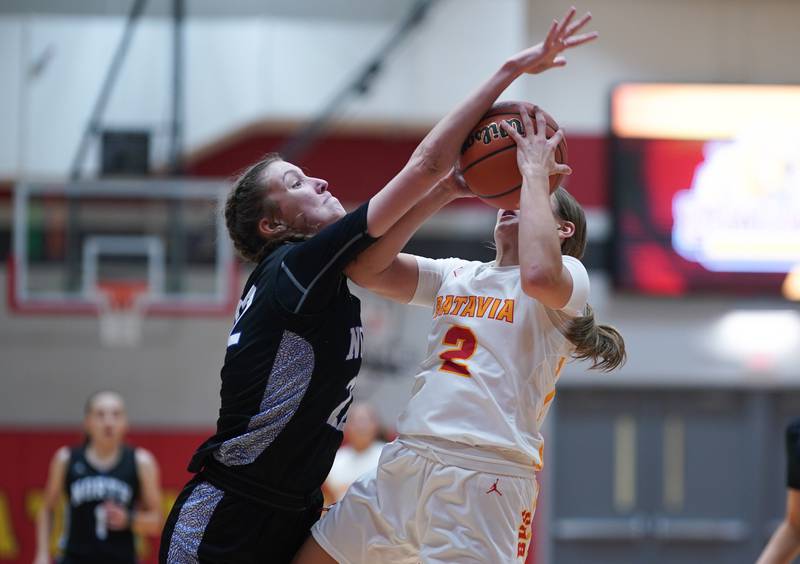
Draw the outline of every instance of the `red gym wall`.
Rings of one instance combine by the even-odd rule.
[[[83,439],[80,430],[66,431],[62,428],[12,429],[0,430],[0,451],[6,454],[6,464],[0,464],[0,562],[21,564],[31,562],[35,554],[35,520],[42,503],[42,495],[51,458],[58,448],[64,445],[78,445]],[[131,444],[145,448],[153,453],[160,466],[163,491],[163,511],[165,518],[190,475],[184,469],[195,449],[211,432],[206,431],[192,430],[136,430],[128,434],[128,440]],[[158,537],[139,538],[138,550],[141,564],[156,564],[159,544]],[[55,550],[64,525],[63,509],[55,511],[54,530],[51,536],[51,549]],[[534,519],[534,538],[531,542],[527,562],[531,564],[535,561],[535,542],[538,519]]]
[[[0,452],[4,453],[5,463],[0,465],[0,562],[30,563],[33,559],[35,551],[35,517],[42,503],[42,493],[51,459],[56,450],[63,445],[78,445],[83,439],[79,429],[69,430],[61,428],[13,429],[6,428],[0,431]],[[168,512],[178,494],[190,475],[185,468],[194,449],[209,435],[208,431],[165,430],[138,430],[130,433],[128,437],[130,443],[150,450],[158,461],[161,471],[162,486],[164,490],[164,512]],[[158,538],[146,538],[140,543],[139,554],[143,563],[153,564],[157,562]],[[63,512],[57,511],[55,517],[56,533],[60,534],[63,526]],[[57,541],[58,536],[54,533],[53,540]]]
[[[309,175],[323,178],[329,181],[331,191],[345,202],[361,202],[366,200],[403,167],[425,132],[370,131],[364,130],[324,136],[296,163],[303,167]],[[232,177],[268,152],[279,150],[286,139],[285,133],[266,126],[262,127],[250,127],[200,151],[190,158],[187,165],[188,174],[201,177]],[[583,206],[591,208],[606,208],[609,204],[607,153],[607,138],[600,135],[570,135],[568,139],[569,162],[574,171],[566,184]]]

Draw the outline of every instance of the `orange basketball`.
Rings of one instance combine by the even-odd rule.
[[[469,189],[486,203],[492,206],[503,209],[518,209],[522,179],[517,165],[516,144],[500,127],[500,121],[507,121],[518,131],[524,134],[524,129],[518,109],[521,104],[530,114],[535,127],[536,123],[533,118],[535,105],[525,102],[501,102],[495,104],[481,119],[463,144],[459,161],[459,165]],[[555,157],[558,163],[567,164],[567,146],[565,138],[556,148]],[[546,137],[550,138],[560,127],[550,115],[543,111],[546,121]],[[559,186],[563,175],[554,175],[549,178],[551,192]]]

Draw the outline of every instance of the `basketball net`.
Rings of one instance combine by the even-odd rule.
[[[104,281],[98,283],[97,289],[99,294],[98,308],[100,339],[102,345],[111,348],[129,348],[138,346],[141,341],[143,320],[146,307],[146,295],[148,288],[147,283],[126,281]]]

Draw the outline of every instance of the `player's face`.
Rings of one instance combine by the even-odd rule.
[[[345,211],[338,199],[329,192],[327,181],[306,176],[300,168],[286,161],[275,161],[265,170],[265,178],[268,196],[277,206],[279,210],[277,220],[297,231],[305,233],[314,233],[345,215]]]
[[[498,210],[496,223],[494,231],[494,237],[497,248],[501,248],[516,247],[518,239],[518,218],[519,210],[505,210]]]
[[[369,447],[376,439],[379,432],[379,424],[374,413],[369,407],[362,405],[356,405],[351,408],[347,416],[347,423],[345,427],[345,434],[349,443],[357,450],[363,450]]]
[[[496,223],[494,231],[494,237],[497,248],[516,248],[518,242],[519,210],[505,210],[498,210]],[[557,215],[557,202],[554,195],[550,195],[550,204],[551,210],[559,226],[564,223]]]
[[[115,394],[102,393],[93,399],[90,410],[85,417],[85,430],[91,441],[109,444],[118,444],[122,441],[127,430],[127,419],[124,405],[120,398]]]

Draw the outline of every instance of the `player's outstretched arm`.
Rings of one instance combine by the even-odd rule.
[[[789,488],[787,496],[787,507],[786,516],[765,547],[756,564],[790,564],[800,552],[800,490]]]
[[[505,122],[500,125],[516,141],[518,166],[523,178],[518,219],[519,231],[518,235],[521,285],[526,294],[537,299],[549,308],[558,309],[567,304],[572,292],[572,278],[569,272],[563,265],[558,230],[565,227],[557,225],[551,206],[549,176],[557,174],[571,174],[569,166],[555,162],[555,150],[564,135],[560,129],[548,140],[545,135],[546,123],[543,113],[537,109],[535,115],[537,128],[534,132],[533,122],[525,109],[521,107],[520,113],[526,135],[522,136]]]
[[[47,564],[51,562],[49,551],[49,543],[51,532],[51,524],[52,516],[55,506],[64,487],[67,466],[69,459],[69,451],[68,447],[61,447],[54,455],[51,461],[43,497],[43,503],[36,520],[36,552],[33,564]]]
[[[131,527],[137,534],[157,535],[161,533],[163,517],[162,512],[162,493],[160,481],[160,473],[157,461],[149,451],[141,448],[136,448],[136,463],[139,476],[141,497],[139,505],[131,520]]]
[[[523,74],[537,74],[550,68],[564,66],[566,61],[561,54],[566,50],[595,39],[598,33],[577,33],[592,19],[589,13],[574,23],[575,8],[571,8],[560,22],[554,21],[544,41],[512,56],[485,82],[463,102],[438,122],[417,147],[406,165],[370,202],[367,218],[368,232],[375,237],[382,236],[440,179],[453,167],[462,143],[473,126],[503,91],[517,78]]]
[[[408,303],[414,295],[418,280],[418,268],[416,258],[412,255],[400,253],[416,230],[430,217],[447,204],[460,197],[472,196],[459,173],[452,171],[440,181],[375,243],[359,255],[345,270],[345,274],[358,285],[389,299],[402,303]]]

